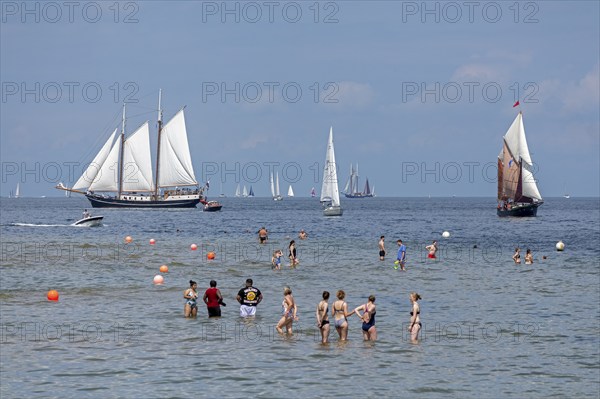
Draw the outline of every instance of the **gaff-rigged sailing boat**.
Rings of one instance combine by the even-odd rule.
[[[366,198],[373,197],[369,184],[368,177],[366,180],[365,186],[362,192],[358,191],[359,184],[358,183],[359,176],[358,175],[358,163],[355,168],[351,164],[351,172],[345,187],[344,192],[345,197],[350,198]]]
[[[333,140],[333,132],[331,126],[327,147],[326,158],[324,168],[323,180],[320,201],[324,206],[323,212],[324,216],[341,216],[343,213],[340,202],[336,165]]]
[[[533,175],[533,163],[528,148],[521,111],[515,119],[503,139],[503,147],[498,157],[498,203],[497,212],[498,216],[536,216],[538,208],[543,202]]]
[[[114,131],[90,165],[71,189],[60,183],[56,188],[83,194],[89,199],[93,207],[160,208],[193,208],[203,199],[203,192],[195,178],[188,143],[184,114],[183,108],[168,122],[163,126],[162,122],[161,95],[159,91],[158,132],[158,140],[156,160],[156,171],[153,181],[149,136],[149,124],[146,122],[125,139],[125,104],[123,108],[122,128],[120,138],[113,143],[117,130]]]

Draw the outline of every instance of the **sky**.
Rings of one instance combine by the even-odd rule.
[[[367,176],[378,196],[496,196],[496,162],[503,136],[519,111],[523,111],[524,125],[541,196],[600,196],[600,3],[596,1],[450,2],[374,1],[139,1],[41,2],[1,1],[0,48],[0,80],[2,84],[0,118],[1,196],[8,196],[20,182],[21,196],[63,196],[54,187],[59,181],[71,187],[113,130],[119,127],[123,103],[127,104],[126,133],[149,119],[153,149],[155,145],[158,92],[161,88],[165,122],[185,105],[187,130],[196,177],[203,182],[210,179],[211,192],[233,195],[237,184],[252,186],[257,196],[269,196],[269,171],[279,172],[283,192],[291,183],[297,196],[308,196],[312,186],[320,192],[329,128],[333,127],[340,190],[345,186],[351,163],[358,164],[361,186]]]

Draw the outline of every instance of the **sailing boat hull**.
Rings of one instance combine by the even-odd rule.
[[[124,199],[106,198],[95,195],[86,194],[86,196],[90,202],[93,208],[195,208],[200,201],[200,198],[178,199],[156,200],[132,200]]]
[[[324,208],[323,212],[324,216],[342,216],[343,212],[342,208],[339,206],[329,206],[325,208]]]
[[[537,203],[533,204],[525,203],[527,204],[515,204],[509,209],[497,208],[497,215],[501,217],[535,217],[537,213],[537,210],[541,203]]]
[[[374,197],[372,196],[374,195],[370,194],[357,193],[351,194],[346,193],[344,194],[346,198],[369,198]]]

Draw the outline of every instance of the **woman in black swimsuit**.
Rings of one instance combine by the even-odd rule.
[[[515,248],[515,252],[512,258],[514,260],[515,264],[521,264],[520,253],[520,248],[516,247],[518,248]]]
[[[411,292],[409,297],[412,304],[412,311],[410,312],[411,318],[408,329],[411,335],[411,339],[413,342],[417,342],[419,333],[421,328],[420,315],[420,309],[419,305],[417,301],[421,299],[420,294],[413,292]]]
[[[322,299],[317,306],[316,313],[317,325],[321,333],[322,339],[322,343],[327,343],[330,330],[330,324],[328,318],[328,300],[330,295],[328,291],[324,291],[322,295]]]

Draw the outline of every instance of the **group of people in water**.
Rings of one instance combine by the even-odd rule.
[[[330,294],[327,290],[322,293],[322,298],[316,307],[316,323],[321,335],[321,343],[329,343],[330,325],[330,316],[341,341],[347,340],[350,316],[355,315],[360,319],[362,334],[365,341],[377,341],[377,331],[375,323],[377,310],[376,299],[374,295],[369,296],[367,302],[349,311],[347,302],[345,301],[346,293],[342,290],[338,290],[336,294],[336,300],[332,303],[330,311],[329,302]],[[281,317],[276,326],[276,330],[281,334],[293,334],[293,322],[299,320],[297,304],[288,285],[283,290]],[[239,290],[236,298],[240,305],[240,317],[245,318],[255,316],[257,307],[263,301],[263,296],[260,290],[253,286],[253,280],[249,278],[246,282],[245,287]],[[204,294],[203,299],[207,307],[208,317],[221,317],[220,305],[227,306],[223,302],[223,297],[215,280],[210,280],[210,286]],[[412,341],[417,341],[421,327],[419,302],[421,298],[418,293],[412,292],[409,296],[412,306],[410,321],[408,330]],[[184,291],[184,317],[197,317],[197,300],[198,296],[197,285],[196,281],[190,280],[190,287]]]
[[[524,260],[526,265],[530,265],[533,264],[533,255],[529,247],[526,251],[525,259]],[[521,264],[521,258],[520,249],[518,246],[516,249],[515,247],[515,252],[512,257],[513,260],[515,264]]]

